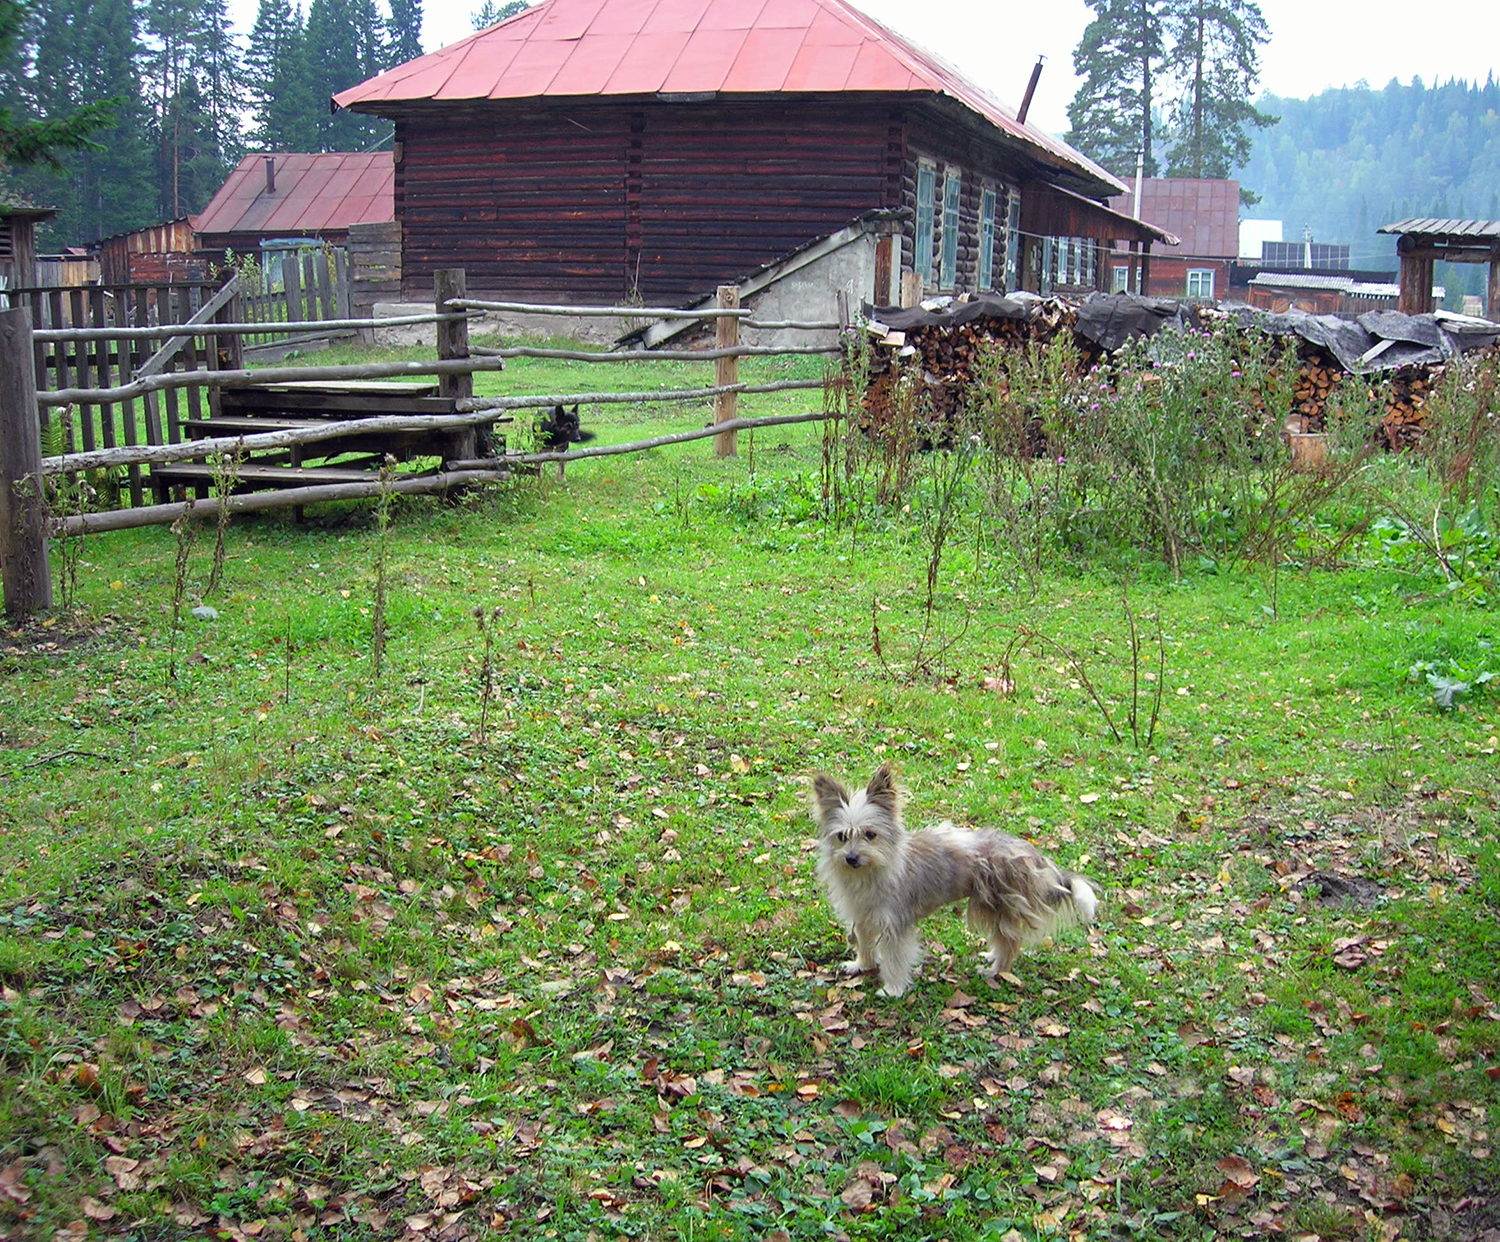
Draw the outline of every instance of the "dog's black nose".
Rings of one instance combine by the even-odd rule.
[[[845,856],[846,864],[853,868],[860,866],[860,857],[854,853],[850,853]]]

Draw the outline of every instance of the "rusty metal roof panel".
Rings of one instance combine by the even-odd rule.
[[[635,38],[632,46],[635,54],[623,60],[602,93],[608,95],[650,94],[661,90],[668,73],[688,41],[689,34],[679,32],[675,33],[651,34],[642,33]]]
[[[435,92],[433,98],[458,100],[483,96],[492,86],[496,71],[504,72],[525,47],[524,43],[500,41],[485,49],[471,46],[462,58],[456,59]]]
[[[590,25],[590,34],[619,36],[639,34],[657,6],[658,0],[617,0],[602,9]]]
[[[243,232],[279,233],[289,235],[328,229],[346,229],[350,224],[394,221],[394,165],[391,151],[363,153],[294,153],[274,155],[274,190],[268,187],[265,166],[267,155],[257,154],[244,157],[198,218],[198,231],[207,234]]]
[[[722,87],[746,39],[747,31],[726,29],[700,30],[691,34],[660,89],[669,93],[716,92]]]
[[[858,57],[860,47],[856,44],[840,46],[822,47],[809,45],[804,41],[788,72],[783,90],[790,92],[805,91],[842,91]]]
[[[574,42],[572,52],[558,72],[557,79],[566,83],[566,95],[587,95],[602,93],[628,51],[628,42],[615,36],[588,34]],[[546,93],[554,95],[557,91],[549,89]]]
[[[803,45],[801,32],[789,29],[763,29],[749,30],[739,54],[725,79],[723,89],[732,93],[770,93],[782,90],[792,65]]]
[[[642,29],[642,33],[655,34],[670,32],[691,34],[697,27],[710,5],[710,0],[657,0],[656,6]],[[548,0],[549,4],[557,0]]]
[[[853,8],[846,0],[545,0],[515,17],[333,96],[335,105],[383,114],[390,106],[427,101],[646,94],[662,91],[693,93],[776,90],[807,93],[868,92],[947,97],[988,124],[1046,154],[1045,162],[1067,170],[1100,189],[1124,189],[1119,181],[1057,138],[1017,121],[1013,112],[941,59]],[[616,42],[606,54],[598,41],[607,38]],[[763,66],[751,59],[764,54],[770,59]]]
[[[697,26],[698,31],[711,30],[749,30],[754,28],[758,17],[765,6],[765,0],[712,0]]]

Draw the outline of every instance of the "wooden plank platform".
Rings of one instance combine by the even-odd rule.
[[[254,388],[228,387],[222,389],[219,396],[219,414],[261,414],[271,416],[293,416],[341,419],[390,414],[445,414],[455,412],[455,399],[425,393],[347,392],[325,387],[310,386],[305,388],[274,387]]]
[[[386,416],[442,415],[455,413],[456,398],[437,395],[437,381],[297,381],[271,385],[248,385],[220,388],[208,417],[183,420],[181,427],[184,440],[243,436]],[[499,455],[505,451],[504,437],[493,432],[493,424],[513,421],[510,416],[497,414],[492,422],[469,428],[347,431],[334,438],[274,449],[253,450],[236,471],[235,491],[284,489],[334,483],[371,481],[387,454],[403,461],[422,457],[444,459],[473,456],[476,439]],[[160,501],[172,488],[189,488],[200,498],[211,495],[215,485],[215,468],[201,460],[152,467],[151,484]],[[328,461],[352,454],[363,455],[360,461]]]
[[[310,467],[261,465],[252,462],[241,464],[237,472],[236,492],[273,488],[278,489],[346,482],[370,482],[375,476],[375,472],[361,467],[329,466]],[[200,494],[205,496],[215,483],[216,469],[204,463],[184,462],[158,466],[153,469],[153,481],[169,485],[180,485],[203,489]]]

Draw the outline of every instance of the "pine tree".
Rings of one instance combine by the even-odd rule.
[[[390,17],[386,24],[387,35],[386,68],[405,63],[423,54],[421,35],[423,16],[423,0],[389,0]]]
[[[148,224],[156,218],[151,152],[155,129],[151,112],[140,96],[141,71],[137,19],[131,0],[95,0],[88,7],[79,28],[75,85],[81,99],[116,99],[116,124],[97,150],[80,151],[76,164],[77,220],[73,235],[80,242],[105,237]]]
[[[306,38],[300,15],[292,10],[288,0],[260,0],[256,21],[244,57],[244,83],[253,118],[248,137],[252,146],[265,151],[307,152],[318,149],[317,126],[320,114],[307,63]],[[326,111],[326,100],[320,105]]]
[[[202,208],[227,173],[229,152],[239,147],[239,99],[237,55],[228,31],[227,8],[222,0],[148,0],[142,11],[148,41],[144,58],[161,144],[158,162],[158,197],[160,215],[172,219]],[[187,183],[197,187],[186,194],[182,167],[185,157],[195,165]],[[200,183],[205,179],[215,182],[204,197]]]
[[[330,151],[361,151],[371,148],[390,135],[390,122],[344,111],[329,114],[329,101],[331,96],[380,73],[385,66],[385,52],[382,37],[383,24],[372,0],[311,0],[306,25],[306,41],[310,71],[309,80],[321,106],[317,121],[318,149]]]
[[[471,14],[471,23],[475,31],[482,30],[506,20],[530,7],[528,0],[504,0],[500,3],[495,0],[484,0],[481,8]]]
[[[57,80],[37,71],[39,61],[46,70],[50,51],[66,46],[71,15],[49,8],[40,16],[31,5],[17,0],[0,0],[0,61],[4,66],[0,93],[0,164],[16,167],[38,166],[54,171],[64,168],[66,154],[99,148],[96,134],[114,124],[114,101],[99,98],[83,99],[73,87],[72,65],[61,66],[64,76]],[[29,56],[29,47],[41,44],[43,29],[51,29],[48,51]],[[23,119],[22,112],[32,114],[31,119]]]
[[[1169,114],[1171,126],[1167,176],[1223,179],[1244,162],[1251,145],[1247,129],[1271,126],[1278,118],[1258,111],[1250,101],[1259,79],[1259,49],[1271,35],[1255,0],[1172,0],[1166,20],[1166,40],[1170,48],[1163,67],[1173,87]]]
[[[1114,174],[1126,179],[1135,173],[1138,153],[1143,155],[1146,176],[1155,176],[1158,165],[1153,152],[1154,113],[1158,107],[1157,79],[1164,60],[1163,15],[1168,0],[1085,0],[1094,13],[1073,56],[1074,70],[1083,80],[1068,108],[1071,128],[1066,140]]]

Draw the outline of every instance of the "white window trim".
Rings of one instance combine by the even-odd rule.
[[[1194,269],[1189,268],[1186,274],[1186,296],[1190,298],[1199,298],[1205,300],[1213,300],[1215,295],[1215,270],[1211,268],[1206,269],[1202,268]],[[1198,292],[1194,292],[1193,287],[1196,282],[1199,288]],[[1203,292],[1203,284],[1206,279],[1207,291]]]

